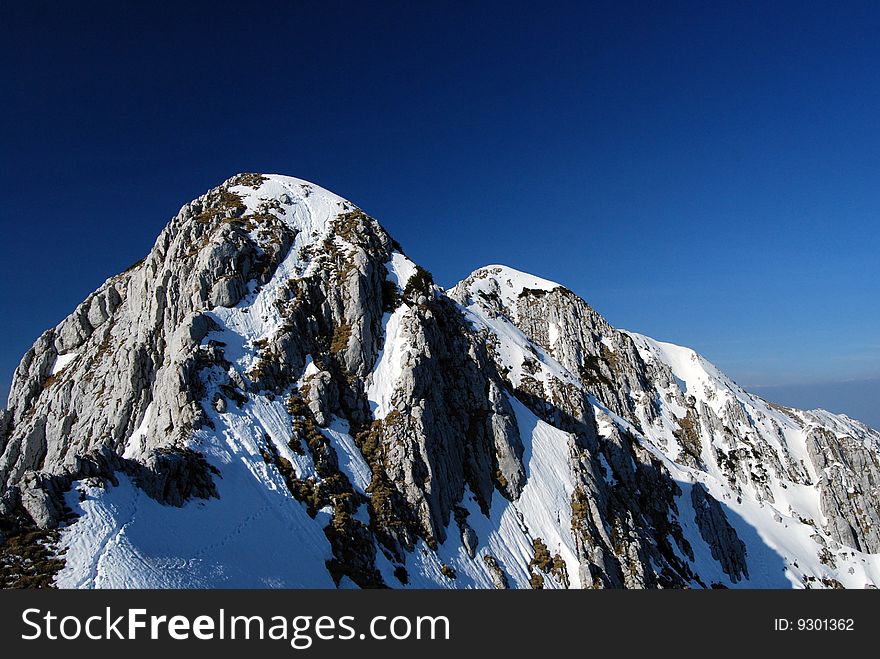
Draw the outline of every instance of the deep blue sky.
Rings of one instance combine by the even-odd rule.
[[[562,282],[581,295],[616,325],[696,348],[745,385],[798,385],[819,396],[829,382],[876,379],[832,407],[880,425],[880,260],[878,254],[880,195],[880,4],[851,2],[611,3],[606,4],[241,2],[166,9],[122,3],[1,2],[0,173],[3,179],[0,304],[0,387],[5,387],[21,355],[44,328],[54,325],[103,280],[146,254],[160,230],[182,204],[239,171],[281,172],[309,179],[347,197],[372,214],[443,284],[453,283],[481,265],[498,261]]]

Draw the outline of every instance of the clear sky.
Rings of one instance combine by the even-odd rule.
[[[0,174],[4,183],[0,251],[0,388],[5,388],[20,357],[42,331],[58,322],[101,282],[145,255],[163,226],[182,204],[240,171],[280,172],[311,180],[352,200],[380,220],[412,257],[448,286],[486,263],[500,262],[565,283],[618,326],[696,348],[744,385],[778,386],[820,397],[830,384],[845,382],[859,393],[828,405],[880,426],[880,222],[880,5],[875,2],[644,2],[576,3],[318,2],[154,3],[0,2]]]

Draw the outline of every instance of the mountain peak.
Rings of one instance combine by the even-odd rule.
[[[500,264],[480,268],[445,294],[426,271],[405,257],[385,229],[357,206],[313,183],[281,175],[239,174],[182,207],[143,261],[108,281],[35,342],[16,369],[8,411],[0,411],[0,514],[27,549],[11,573],[76,587],[332,586],[467,587],[687,587],[734,586],[859,587],[880,582],[880,434],[843,416],[782,408],[747,393],[694,351],[614,328],[584,301],[557,283]],[[32,552],[54,552],[57,562],[27,562]]]
[[[558,290],[567,290],[559,284],[505,265],[494,264],[477,269],[466,278],[449,290],[449,295],[467,307],[473,303],[494,307],[497,313],[504,310],[515,316],[520,298],[529,294],[542,294]]]
[[[355,206],[343,198],[311,182],[293,177],[275,174],[243,173],[229,178],[224,183],[185,205],[179,215],[205,223],[217,220],[229,222],[252,229],[267,219],[278,218],[290,228],[307,235],[324,234],[332,220],[342,213],[359,210]]]
[[[502,264],[492,264],[477,269],[455,287],[463,286],[477,291],[486,282],[495,282],[499,290],[506,296],[517,297],[525,290],[551,291],[562,287],[560,284]]]

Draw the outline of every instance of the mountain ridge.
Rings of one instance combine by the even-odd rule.
[[[7,586],[29,575],[60,586],[192,586],[689,587],[732,586],[861,587],[877,583],[880,517],[880,433],[840,415],[774,406],[742,389],[696,352],[615,328],[564,286],[496,264],[479,269],[447,291],[435,285],[373,218],[343,198],[306,181],[277,175],[241,174],[186,205],[160,235],[145,261],[108,280],[59,325],[43,334],[16,369],[8,410],[0,412],[0,493],[11,539],[34,527],[52,534],[47,567],[37,569],[10,553],[3,567]]]

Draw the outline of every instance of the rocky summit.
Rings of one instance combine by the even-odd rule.
[[[547,588],[874,587],[880,579],[880,433],[843,415],[781,407],[748,393],[694,351],[614,328],[584,301],[561,285],[499,265],[479,269],[448,291],[438,287],[373,218],[348,201],[308,182],[279,175],[242,174],[182,207],[142,261],[106,282],[26,352],[14,376],[7,410],[0,411],[0,579],[5,587],[341,587]]]

